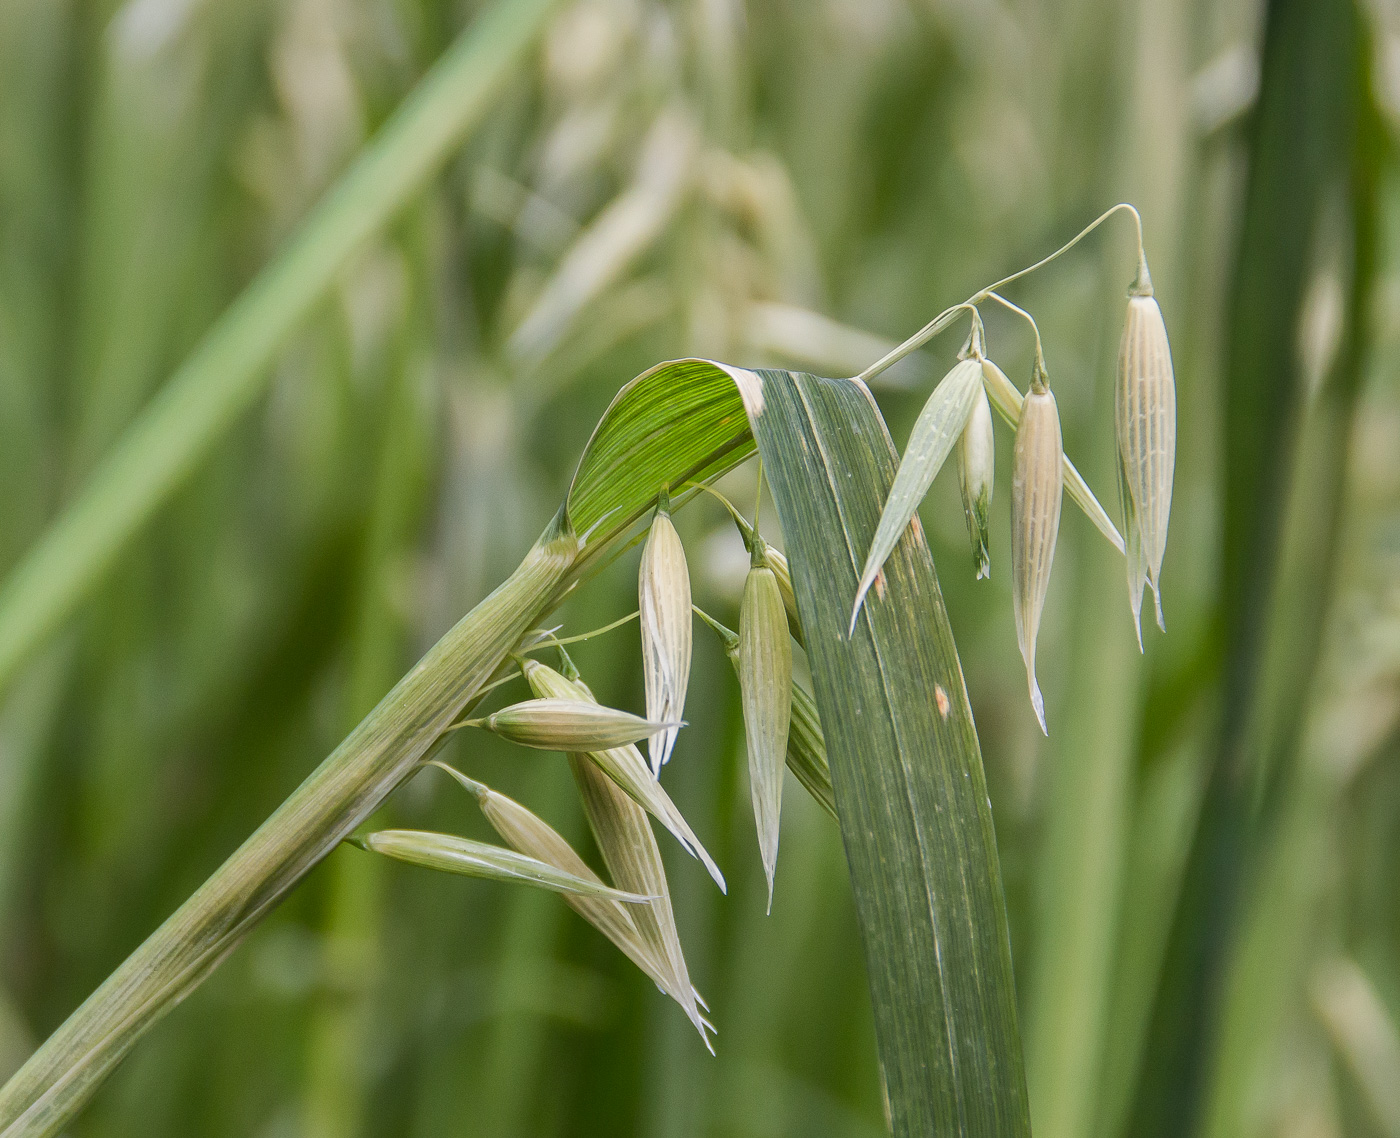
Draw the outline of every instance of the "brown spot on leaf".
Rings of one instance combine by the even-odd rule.
[[[883,600],[886,592],[886,579],[883,570],[876,573],[873,585],[877,598]]]
[[[939,684],[935,684],[935,697],[937,706],[941,717],[946,720],[949,714],[950,704],[949,698],[944,688]]]

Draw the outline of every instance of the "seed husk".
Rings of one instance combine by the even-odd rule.
[[[621,710],[581,701],[557,699],[535,699],[511,705],[481,719],[467,721],[465,725],[482,727],[518,744],[544,750],[569,751],[589,751],[625,745],[650,736],[665,728],[678,727],[683,724],[650,721]]]
[[[1065,456],[1062,465],[1063,488],[1120,554],[1125,552],[1125,541],[1110,517],[1090,489],[1071,461]],[[989,360],[983,360],[983,377],[985,390],[993,406],[1006,423],[1014,430],[1018,427],[1024,397],[999,367]]]
[[[655,722],[673,723],[682,719],[691,662],[692,637],[691,620],[691,589],[683,546],[670,517],[667,498],[663,492],[642,555],[639,574],[639,605],[647,717]],[[679,729],[673,725],[647,740],[654,775],[669,760]]]
[[[488,821],[512,848],[585,879],[602,881],[559,834],[526,808],[445,764],[433,760],[434,765],[446,772],[473,794]],[[673,974],[669,958],[642,935],[632,915],[641,908],[607,899],[565,893],[564,900],[612,942],[668,995],[672,995]],[[647,901],[648,908],[656,902],[653,898]]]
[[[1115,421],[1119,458],[1120,481],[1129,546],[1137,545],[1137,557],[1130,554],[1128,567],[1130,599],[1141,648],[1140,608],[1144,581],[1153,590],[1158,626],[1164,628],[1159,582],[1167,535],[1173,483],[1176,427],[1174,376],[1166,327],[1143,268],[1136,291],[1129,298],[1120,349],[1115,397]]]
[[[829,762],[814,697],[794,678],[791,690],[791,715],[786,756],[787,765],[799,782],[828,814],[837,819]],[[697,613],[717,634],[737,675],[739,670],[738,635],[697,608]]]
[[[669,796],[656,779],[637,748],[630,745],[588,753],[587,757],[635,801],[660,821],[677,839],[685,850],[702,862],[723,893],[727,890],[723,875]],[[593,701],[592,692],[580,681],[575,681],[534,659],[525,659],[522,664],[525,676],[535,694],[540,697]]]
[[[977,579],[990,578],[988,520],[993,491],[995,467],[995,446],[990,407],[985,392],[980,385],[973,407],[959,442],[959,464],[960,488],[970,536]]]
[[[517,851],[448,834],[410,830],[386,830],[371,833],[354,841],[363,849],[411,864],[461,875],[529,885],[558,892],[629,904],[647,904],[653,898],[610,888],[591,872],[584,876]]]
[[[645,812],[585,755],[570,754],[569,761],[590,826],[613,880],[621,887],[653,896],[653,901],[628,911],[642,941],[664,977],[657,984],[681,1006],[712,1054],[713,1048],[706,1032],[714,1029],[700,1013],[701,1000],[691,984],[674,917],[661,854]]]
[[[739,675],[752,798],[761,854],[768,885],[768,911],[771,907],[778,845],[784,766],[787,752],[791,716],[792,652],[787,620],[775,575],[761,560],[761,552],[754,557],[745,585],[741,607],[738,652]]]
[[[1012,499],[1012,551],[1013,603],[1019,645],[1025,663],[1031,700],[1043,732],[1047,733],[1043,702],[1035,673],[1036,639],[1051,572],[1061,508],[1063,455],[1059,419],[1053,394],[1038,381],[1024,401],[1014,443]]]
[[[915,423],[885,504],[863,568],[851,618],[852,632],[862,603],[889,555],[897,545],[929,487],[963,432],[982,384],[981,360],[975,357],[959,361],[934,389]]]

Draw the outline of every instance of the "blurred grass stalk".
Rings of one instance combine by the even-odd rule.
[[[1120,949],[1122,897],[1127,878],[1141,715],[1142,660],[1130,631],[1126,606],[1103,603],[1123,589],[1123,562],[1103,553],[1093,540],[1079,543],[1071,681],[1066,685],[1064,722],[1051,743],[1041,867],[1037,882],[1037,939],[1029,985],[1026,1033],[1033,1131],[1040,1138],[1086,1138],[1094,1131],[1105,1071],[1115,970]],[[1126,63],[1115,77],[1123,92],[1122,151],[1116,155],[1106,198],[1135,201],[1143,214],[1155,281],[1167,287],[1167,303],[1186,292],[1179,287],[1180,214],[1192,123],[1182,102],[1171,95],[1185,84],[1187,5],[1171,0],[1148,0],[1129,7],[1119,34]],[[1098,402],[1112,402],[1111,363],[1117,358],[1119,323],[1110,319],[1104,323]],[[1112,485],[1117,454],[1111,436],[1090,455],[1095,485]],[[1102,291],[1107,311],[1121,313],[1125,283],[1110,273]]]
[[[312,867],[350,833],[420,761],[529,628],[557,602],[557,591],[577,559],[578,541],[551,527],[502,586],[462,619],[228,861],[91,995],[0,1091],[0,1120],[7,1138],[56,1132],[71,1119],[140,1036],[204,979]]]
[[[556,0],[498,0],[454,43],[305,222],[287,248],[242,292],[96,469],[87,483],[0,586],[0,690],[30,656],[75,611],[145,524],[193,472],[264,389],[272,356],[289,333],[309,314],[363,244],[409,201],[443,160],[483,118],[488,107],[514,76],[520,59],[541,32]]]
[[[410,300],[397,333],[382,401],[383,429],[373,495],[363,547],[351,637],[344,731],[349,734],[404,671],[406,628],[395,596],[397,575],[427,505],[428,469],[435,432],[423,388],[431,341],[423,318],[429,307],[430,261],[421,209],[409,223]],[[331,861],[323,945],[326,982],[313,1008],[308,1031],[304,1133],[310,1138],[351,1138],[360,1133],[369,1077],[364,1041],[372,1032],[372,1013],[378,990],[386,867],[382,859],[349,855]]]
[[[86,487],[12,573],[0,593],[0,686],[4,685],[99,581],[139,530],[203,460],[263,389],[271,357],[287,334],[309,313],[367,239],[402,207],[465,134],[478,123],[553,10],[552,0],[500,0],[460,37],[302,227],[289,246],[237,299],[95,473]],[[334,826],[308,844],[303,835],[278,853],[271,823],[245,845],[244,870],[220,874],[168,923],[45,1045],[0,1093],[0,1117],[8,1126],[23,1113],[42,1130],[62,1124],[138,1036],[239,942],[264,911],[341,836]],[[406,747],[389,746],[379,722],[352,736],[342,751],[357,752],[359,762],[330,759],[284,811],[301,824],[307,800],[343,797],[328,814],[354,819],[402,776],[424,744],[496,665],[491,656],[507,650],[534,614],[502,613],[500,599],[518,592],[545,604],[567,551],[538,548],[518,578],[458,627],[463,639],[445,641],[440,651],[450,657],[465,643],[482,656],[461,660],[469,681],[458,691],[433,691],[433,681],[410,677],[397,691],[397,707],[426,715],[427,722],[404,718],[397,728]],[[356,669],[356,699],[383,682],[367,679],[381,653],[368,628]],[[360,901],[374,893],[349,882],[335,903],[343,921],[361,923]],[[178,981],[156,992],[143,989],[142,979],[154,959],[172,960]],[[283,869],[241,879],[250,862]],[[323,1033],[342,1034],[344,1026],[322,1022]],[[311,1096],[326,1104],[330,1098],[323,1086]]]
[[[1316,831],[1302,803],[1318,790],[1299,769],[1300,737],[1330,598],[1352,414],[1367,354],[1370,289],[1374,272],[1378,127],[1369,84],[1369,40],[1357,5],[1275,0],[1267,8],[1259,105],[1256,111],[1232,304],[1225,398],[1225,501],[1222,578],[1218,603],[1223,639],[1223,700],[1205,793],[1156,995],[1139,1084],[1126,1132],[1141,1136],[1239,1133],[1240,1111],[1251,1084],[1242,1076],[1277,1022],[1280,999],[1297,993],[1282,977],[1310,930],[1297,908],[1308,898],[1289,877]],[[1309,391],[1297,348],[1304,297],[1329,239],[1342,241],[1352,260],[1341,345],[1316,395]],[[1339,212],[1344,224],[1329,235],[1327,222]]]

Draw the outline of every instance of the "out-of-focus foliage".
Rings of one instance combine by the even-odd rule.
[[[1079,513],[1067,511],[1038,647],[1051,739],[1028,712],[1011,617],[1007,494],[992,501],[992,580],[974,581],[958,492],[945,472],[923,509],[982,739],[1001,849],[1037,1136],[1116,1138],[1135,1101],[1162,960],[1220,713],[1218,593],[1227,318],[1266,6],[1250,0],[581,0],[562,4],[544,43],[473,141],[356,264],[278,359],[268,394],[128,555],[73,626],[0,695],[0,1068],[11,1069],[266,816],[435,638],[509,571],[555,509],[593,423],[621,383],[657,360],[690,354],[852,375],[947,304],[1048,251],[1117,199],[1137,203],[1177,363],[1180,451],[1164,583],[1169,630],[1138,657],[1117,557]],[[336,852],[224,968],[143,1043],[73,1130],[79,1135],[877,1135],[884,1129],[868,994],[836,826],[791,786],[772,917],[750,822],[737,684],[720,647],[699,634],[682,732],[664,782],[732,885],[727,900],[673,843],[666,847],[680,933],[719,1034],[711,1060],[683,1016],[558,898]],[[464,24],[474,7],[423,0],[0,0],[0,571],[7,570],[198,339]],[[1311,391],[1325,391],[1337,358],[1365,368],[1346,466],[1335,571],[1306,597],[1328,615],[1318,675],[1296,677],[1286,621],[1264,645],[1265,692],[1301,693],[1295,774],[1270,792],[1271,840],[1245,876],[1213,1017],[1202,1128],[1225,1135],[1400,1135],[1400,906],[1400,273],[1390,225],[1400,205],[1385,165],[1369,316],[1349,321],[1350,207],[1341,192],[1317,229],[1295,349]],[[1015,288],[1042,327],[1067,447],[1100,495],[1113,485],[1112,364],[1133,263],[1126,231],[1114,232]],[[585,835],[562,756],[518,752],[476,732],[450,746],[452,762],[527,803],[575,843]],[[748,557],[722,510],[702,498],[676,515],[698,603],[734,625]],[[605,704],[644,707],[635,625],[578,647],[583,674]],[[490,834],[441,779],[419,778],[375,818],[380,825]],[[959,345],[949,339],[890,371],[879,394],[898,443]],[[1383,130],[1400,129],[1400,18],[1379,0],[1364,11]],[[602,624],[635,608],[635,554],[563,611],[571,632]],[[1023,326],[988,311],[989,350],[1024,388],[1032,357]],[[1311,516],[1300,478],[1289,533]],[[746,504],[749,477],[724,488]]]

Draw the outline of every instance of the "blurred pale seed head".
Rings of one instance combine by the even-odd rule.
[[[1063,452],[1060,427],[1054,395],[1040,383],[1036,385],[1024,399],[1014,442],[1012,494],[1012,549],[1013,605],[1019,646],[1025,663],[1031,700],[1039,723],[1047,734],[1043,701],[1035,673],[1036,639],[1051,572],[1061,508]]]
[[[984,390],[979,391],[959,442],[959,472],[961,493],[968,526],[977,579],[990,577],[988,522],[993,491],[995,467],[995,446],[990,406]]]
[[[656,722],[675,723],[682,719],[691,663],[692,642],[690,581],[683,545],[670,518],[664,491],[642,554],[638,586],[644,682],[648,718]],[[654,774],[669,760],[679,728],[671,726],[647,740]]]
[[[1159,577],[1165,549],[1171,503],[1176,439],[1176,417],[1173,367],[1165,324],[1149,283],[1147,293],[1130,295],[1120,348],[1115,393],[1115,423],[1127,545],[1130,600],[1141,645],[1140,610],[1144,582],[1153,590],[1158,625],[1164,627],[1160,595]]]

